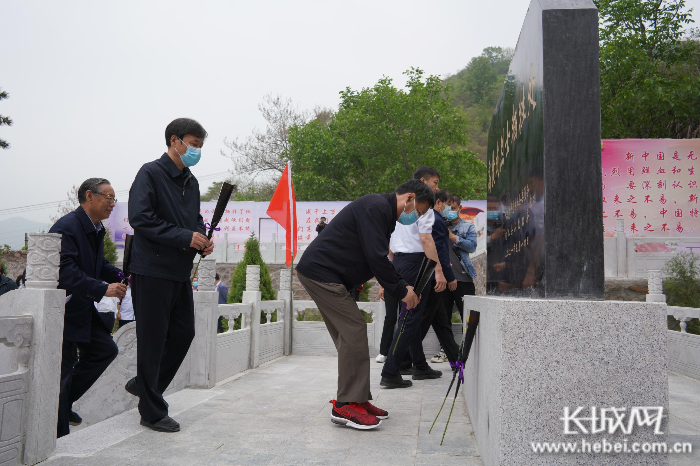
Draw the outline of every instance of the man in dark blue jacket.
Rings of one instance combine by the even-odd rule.
[[[144,164],[137,174],[130,191],[128,210],[129,221],[134,230],[131,270],[132,297],[135,315],[138,345],[137,360],[137,377],[129,381],[125,387],[128,392],[140,398],[138,407],[141,415],[141,424],[153,430],[164,432],[175,432],[180,430],[179,424],[168,415],[168,405],[162,394],[172,381],[185,357],[194,336],[194,307],[190,276],[196,251],[202,251],[205,256],[213,251],[213,242],[207,239],[203,220],[200,214],[200,192],[198,183],[189,168],[198,162],[207,133],[199,123],[192,119],[180,118],[170,123],[165,129],[165,140],[168,150],[157,160]]]
[[[374,276],[388,294],[414,308],[420,300],[408,283],[397,272],[387,258],[389,240],[397,222],[408,224],[417,222],[419,216],[426,213],[433,204],[433,193],[422,181],[410,180],[398,188],[394,193],[365,195],[344,207],[327,227],[327,232],[318,236],[306,249],[296,268],[298,278],[316,304],[338,351],[338,388],[331,415],[332,422],[359,429],[377,428],[381,419],[388,417],[388,413],[368,403],[372,398],[370,390],[370,365],[366,322],[349,291]]]
[[[104,296],[122,298],[126,292],[126,286],[120,283],[120,270],[107,262],[103,255],[103,242],[106,231],[101,222],[109,217],[116,202],[114,191],[106,179],[90,178],[81,184],[78,193],[80,207],[60,219],[51,227],[50,232],[62,234],[61,245],[59,279],[58,288],[66,290],[67,300],[65,308],[57,437],[69,434],[69,424],[78,425],[82,420],[70,408],[93,384],[116,357],[118,349],[111,336],[111,328],[107,328],[97,312],[94,303],[100,301]]]
[[[0,295],[17,289],[17,284],[12,280],[6,276],[6,272],[3,266],[0,263]]]

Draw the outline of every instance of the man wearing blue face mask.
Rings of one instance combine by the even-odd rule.
[[[203,219],[200,213],[200,192],[198,182],[189,169],[198,163],[207,133],[199,123],[192,119],[180,118],[170,123],[165,129],[165,139],[168,150],[158,159],[142,166],[131,187],[128,208],[129,223],[135,231],[132,249],[131,279],[132,295],[138,343],[137,362],[137,376],[128,382],[125,388],[129,393],[140,397],[138,408],[141,415],[141,424],[153,430],[164,432],[179,432],[179,424],[168,416],[168,406],[162,394],[170,384],[186,355],[194,335],[194,318],[193,291],[189,280],[195,255],[200,250],[205,257],[213,251],[213,242],[207,239]]]
[[[407,224],[414,223],[432,207],[434,200],[433,191],[420,180],[408,180],[393,193],[368,194],[352,202],[341,210],[327,227],[306,249],[296,268],[298,278],[316,304],[338,351],[338,383],[337,398],[332,400],[331,421],[335,423],[362,430],[375,428],[389,416],[387,412],[372,405],[370,387],[370,364],[366,322],[349,291],[374,276],[383,287],[387,296],[392,295],[398,302],[403,301],[410,308],[416,308],[420,299],[409,284],[395,269],[387,259],[389,239],[398,222]]]

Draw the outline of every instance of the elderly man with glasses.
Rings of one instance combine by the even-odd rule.
[[[117,356],[118,349],[111,336],[111,328],[107,328],[93,304],[105,297],[123,298],[126,292],[126,286],[120,283],[120,270],[107,262],[103,254],[103,242],[106,231],[101,221],[109,217],[117,201],[109,181],[102,178],[90,178],[82,183],[78,191],[79,207],[61,218],[51,227],[50,232],[62,234],[61,245],[59,279],[58,288],[66,290],[67,295],[65,308],[57,436],[61,437],[69,434],[69,425],[78,425],[82,421],[78,414],[72,411],[72,406],[94,383]]]

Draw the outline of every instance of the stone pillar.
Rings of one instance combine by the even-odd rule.
[[[627,240],[624,228],[624,219],[616,219],[617,256],[617,269],[619,278],[625,278],[628,276],[627,253]]]
[[[260,321],[260,312],[261,292],[259,291],[260,279],[260,266],[256,265],[248,265],[246,271],[246,289],[243,293],[242,299],[242,303],[246,304],[248,303],[252,304],[252,310],[249,325],[251,332],[250,358],[249,367],[256,368],[259,364],[259,349]]]
[[[61,235],[53,233],[29,233],[29,250],[27,258],[26,283],[26,288],[47,289],[56,289],[58,284],[60,259],[61,239]]]
[[[31,377],[27,393],[25,436],[22,464],[33,465],[45,460],[54,452],[56,443],[56,431],[60,376],[65,305],[65,291],[57,289],[60,259],[61,235],[48,233],[30,233],[27,266],[27,289],[15,294],[14,315],[32,315],[33,319],[30,356],[28,364],[31,370]]]
[[[292,328],[292,316],[293,312],[292,305],[292,294],[291,281],[292,273],[291,269],[284,268],[280,270],[279,289],[277,297],[285,302],[285,306],[283,319],[284,325],[284,355],[289,355],[291,352]]]
[[[651,302],[666,303],[666,297],[663,293],[662,274],[662,270],[648,270],[648,293],[646,296],[646,302]]]
[[[189,386],[195,388],[212,388],[216,383],[216,345],[218,316],[218,293],[214,291],[215,284],[216,262],[213,258],[207,257],[202,259],[198,272],[199,280],[198,292],[193,292],[195,325],[195,336],[189,349],[190,369]]]

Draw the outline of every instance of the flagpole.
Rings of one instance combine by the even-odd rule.
[[[293,320],[294,316],[293,282],[294,266],[293,268],[294,255],[292,250],[293,244],[297,234],[295,229],[293,233],[289,235],[291,245],[286,246],[290,249],[291,262],[289,267],[290,271],[290,354],[292,354],[293,344],[293,330],[294,322]],[[289,193],[290,215],[290,233],[293,226],[294,216],[294,202],[292,194],[292,184],[291,161],[288,161],[288,187]]]

